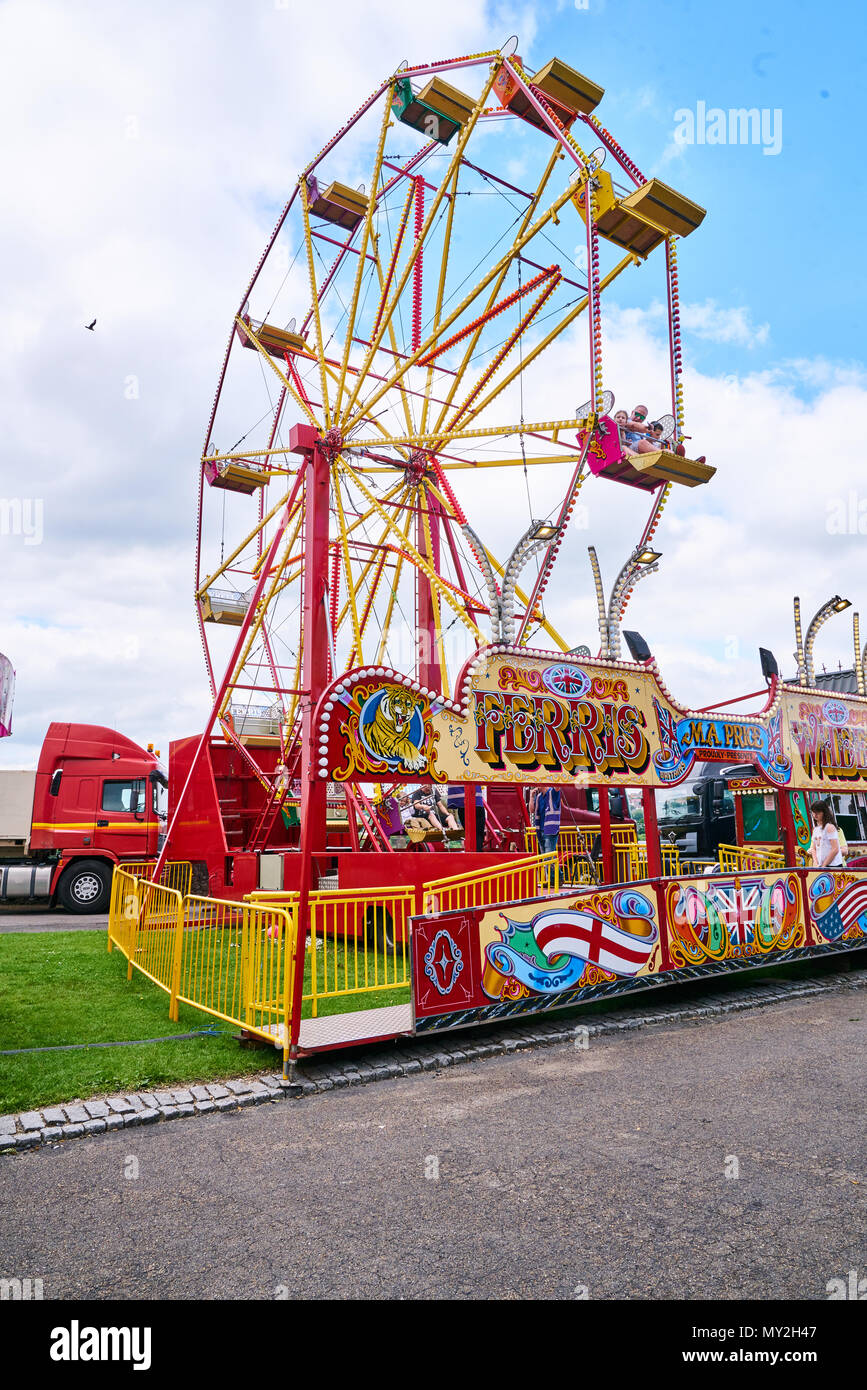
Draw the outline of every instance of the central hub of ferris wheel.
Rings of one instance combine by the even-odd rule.
[[[407,480],[411,480],[418,484],[430,473],[431,456],[425,451],[417,450],[411,454],[409,459],[404,465],[404,472]]]

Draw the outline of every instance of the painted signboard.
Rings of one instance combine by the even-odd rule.
[[[835,791],[847,786],[854,788],[867,786],[867,699],[856,697],[828,696],[827,692],[787,692],[783,696],[782,709],[788,745],[794,765],[794,785]]]
[[[867,782],[867,698],[804,693],[782,686],[762,716],[737,716],[681,709],[665,689],[655,664],[615,663],[500,646],[484,649],[465,667],[452,700],[382,666],[347,673],[328,690],[317,708],[320,774],[341,782],[373,780],[483,783],[573,783],[665,787],[685,782],[700,763],[753,764],[758,782],[772,789],[811,790]]]
[[[867,874],[850,871],[773,871],[672,880],[656,888],[647,881],[514,903],[463,909],[413,919],[413,982],[416,1031],[434,1031],[521,1014],[534,1014],[662,983],[681,971],[689,978],[832,950],[846,949],[867,942]]]

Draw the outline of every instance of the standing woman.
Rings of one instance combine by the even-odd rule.
[[[814,868],[834,868],[843,867],[845,862],[841,850],[835,819],[828,800],[814,802],[810,808],[814,827],[811,843],[811,857]]]

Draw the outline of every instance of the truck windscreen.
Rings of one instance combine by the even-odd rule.
[[[693,820],[701,815],[701,805],[700,800],[697,796],[689,794],[681,787],[668,790],[657,790],[656,797],[657,816],[658,820],[670,823],[684,822]]]

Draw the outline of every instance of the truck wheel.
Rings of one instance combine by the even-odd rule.
[[[378,955],[383,956],[391,955],[395,947],[395,934],[392,917],[388,910],[380,906],[372,906],[367,909],[365,923],[365,935],[367,949],[371,951],[375,948]]]
[[[75,863],[66,870],[59,885],[58,894],[61,903],[68,911],[79,914],[104,912],[108,908],[110,897],[111,871],[105,864],[96,860],[83,860]]]

